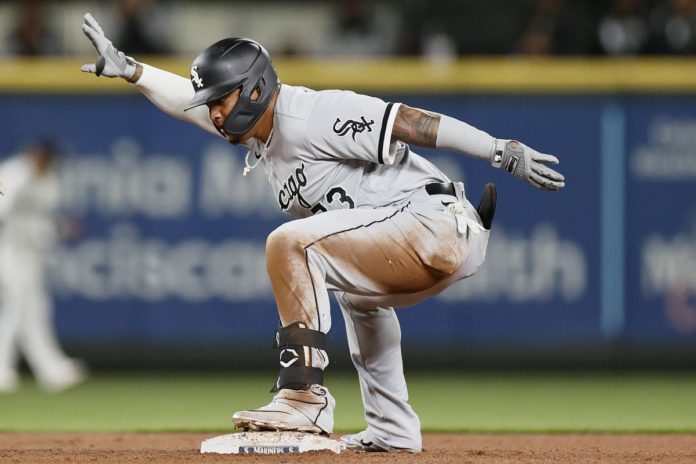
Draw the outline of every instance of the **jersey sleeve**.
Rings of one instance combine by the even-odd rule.
[[[213,134],[221,136],[208,117],[208,110],[206,106],[197,107],[187,111],[183,111],[189,104],[194,94],[194,91],[188,79],[143,63],[141,63],[143,70],[142,77],[133,85],[154,104],[164,112],[174,117],[191,123]]]
[[[323,91],[309,114],[308,122],[308,135],[310,145],[323,157],[335,159],[356,159],[389,165],[393,164],[397,143],[391,144],[391,134],[399,104],[385,102],[378,98],[362,95],[347,91]]]

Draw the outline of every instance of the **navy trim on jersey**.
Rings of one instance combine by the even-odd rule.
[[[379,164],[384,164],[383,152],[384,150],[384,141],[386,133],[386,129],[393,106],[393,102],[389,102],[386,108],[381,127],[378,145],[378,160]]]

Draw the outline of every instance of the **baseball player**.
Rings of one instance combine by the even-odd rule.
[[[351,356],[359,375],[367,430],[341,438],[348,447],[373,451],[421,450],[420,421],[410,406],[402,365],[400,326],[393,308],[410,306],[473,274],[484,260],[496,199],[494,186],[488,183],[478,209],[467,200],[462,183],[454,182],[426,160],[410,150],[413,145],[458,152],[486,161],[546,191],[564,187],[564,177],[544,164],[559,162],[554,156],[542,154],[516,141],[497,139],[456,119],[368,96],[337,90],[318,91],[280,83],[267,51],[253,40],[229,37],[210,46],[193,61],[189,80],[138,62],[115,49],[94,19],[87,13],[82,28],[99,53],[99,61],[82,67],[82,71],[126,79],[164,112],[194,124],[232,143],[248,146],[245,174],[260,166],[271,183],[280,209],[296,218],[270,233],[266,247],[267,268],[280,316],[275,345],[280,354],[280,369],[270,405],[233,414],[234,425],[241,430],[290,430],[326,434],[332,433],[335,400],[324,385],[323,372],[329,363],[324,337],[331,327],[329,294],[333,293],[344,316]]]
[[[60,347],[53,326],[51,301],[45,285],[46,256],[56,240],[56,210],[59,200],[58,180],[53,169],[55,146],[49,140],[38,142],[26,153],[9,158],[0,165],[0,177],[6,181],[4,195],[0,200],[0,392],[11,392],[19,386],[17,367],[19,355],[23,355],[35,375],[40,386],[50,391],[60,391],[71,387],[84,380],[86,372],[81,363],[66,356]]]

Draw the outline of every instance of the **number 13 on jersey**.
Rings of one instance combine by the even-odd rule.
[[[311,209],[312,214],[315,214],[328,211],[328,207],[338,202],[341,204],[341,208],[332,208],[335,209],[351,209],[355,207],[354,201],[347,193],[343,187],[337,186],[332,188],[326,193],[324,202],[320,202]],[[324,206],[324,204],[328,205]]]

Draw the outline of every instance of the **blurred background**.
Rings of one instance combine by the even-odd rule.
[[[484,164],[455,154],[419,151],[465,185],[475,204],[486,181],[498,184],[499,202],[487,259],[478,274],[430,300],[400,312],[408,368],[629,367],[696,367],[696,58],[696,0],[626,0],[604,1],[555,0],[327,1],[120,1],[0,1],[0,155],[3,160],[23,152],[39,138],[51,138],[60,151],[56,172],[60,186],[60,239],[50,253],[48,278],[58,340],[69,355],[84,360],[94,371],[125,368],[228,369],[261,367],[273,381],[276,354],[271,350],[277,316],[264,262],[265,236],[284,221],[261,171],[242,178],[243,151],[161,113],[127,83],[79,73],[80,66],[97,56],[80,29],[83,13],[92,12],[118,48],[139,59],[185,76],[196,53],[225,36],[247,36],[262,42],[273,55],[282,82],[316,88],[347,88],[457,117],[501,138],[514,138],[559,157],[568,188],[556,193],[543,193]],[[336,309],[330,337],[333,368],[350,368],[340,312]]]
[[[217,39],[232,34],[252,37],[263,43],[274,56],[419,56],[452,59],[467,55],[589,55],[600,56],[689,55],[696,51],[696,6],[693,0],[498,0],[442,0],[434,3],[426,0],[393,1],[383,0],[283,1],[155,1],[151,0],[71,1],[0,1],[0,29],[3,35],[3,54],[29,56],[89,54],[92,48],[73,21],[88,10],[96,16],[118,47],[132,54],[195,54]]]

